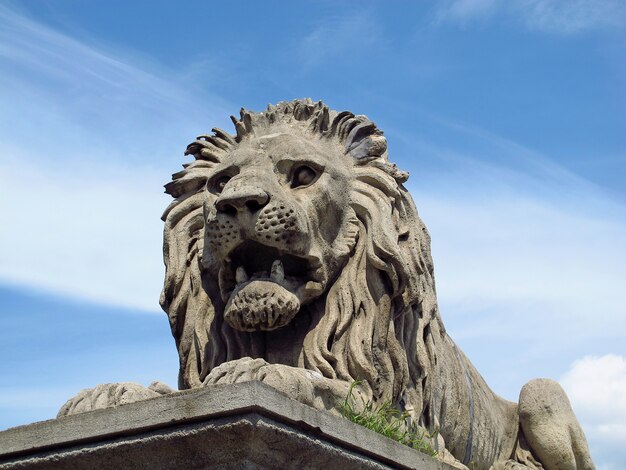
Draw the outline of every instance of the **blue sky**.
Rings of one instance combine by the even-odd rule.
[[[0,1],[0,207],[5,219],[0,235],[0,317],[3,327],[0,346],[0,429],[52,417],[68,396],[97,383],[130,380],[146,384],[157,379],[176,385],[177,358],[165,315],[157,307],[163,275],[160,216],[168,201],[161,188],[185,160],[181,155],[188,141],[213,127],[232,128],[228,117],[242,106],[258,111],[270,103],[302,97],[322,99],[333,108],[368,115],[387,133],[391,159],[412,175],[407,184],[432,235],[438,295],[446,327],[498,394],[514,401],[524,382],[544,375],[562,381],[583,424],[599,469],[619,469],[626,465],[626,169],[626,4],[617,0],[459,0],[423,2],[219,2],[36,1]]]

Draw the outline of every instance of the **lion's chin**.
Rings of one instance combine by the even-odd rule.
[[[293,319],[300,309],[300,303],[298,297],[284,287],[270,280],[260,280],[256,279],[240,285],[232,292],[225,308],[224,317],[227,323],[235,329],[242,331],[270,331],[285,326]]]

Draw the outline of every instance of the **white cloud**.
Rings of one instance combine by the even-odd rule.
[[[6,197],[0,198],[0,211],[3,215],[4,227],[1,239],[4,248],[0,253],[0,279],[6,282],[25,284],[111,304],[123,305],[157,312],[159,292],[163,276],[161,249],[162,224],[159,217],[169,200],[159,189],[165,176],[149,168],[127,167],[94,164],[88,168],[60,169],[48,164],[33,165],[26,159],[12,158],[0,164],[0,184]]]
[[[464,24],[473,21],[490,17],[498,13],[508,15],[523,22],[528,29],[560,34],[569,34],[578,33],[586,30],[618,27],[626,24],[626,4],[619,0],[453,0],[441,2],[436,12],[437,21],[450,21]]]
[[[593,456],[600,457],[606,462],[604,468],[617,470],[626,467],[626,450],[623,445],[626,440],[626,358],[622,356],[613,354],[608,354],[603,356],[586,356],[572,364],[570,370],[561,378],[560,382],[569,396],[572,406],[586,433]]]

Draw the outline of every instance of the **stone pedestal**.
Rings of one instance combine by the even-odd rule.
[[[337,416],[315,410],[288,398],[258,381],[182,392],[149,400],[9,429],[0,433],[0,469],[135,469],[278,468],[369,469],[395,468],[408,469],[453,469],[445,464]]]

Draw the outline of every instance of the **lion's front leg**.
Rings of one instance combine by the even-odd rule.
[[[293,399],[318,409],[322,409],[337,412],[339,401],[345,398],[349,392],[350,384],[343,381],[326,378],[314,371],[280,364],[271,364],[262,359],[245,358],[227,362],[213,369],[203,382],[206,385],[237,383],[255,380],[265,383]]]

